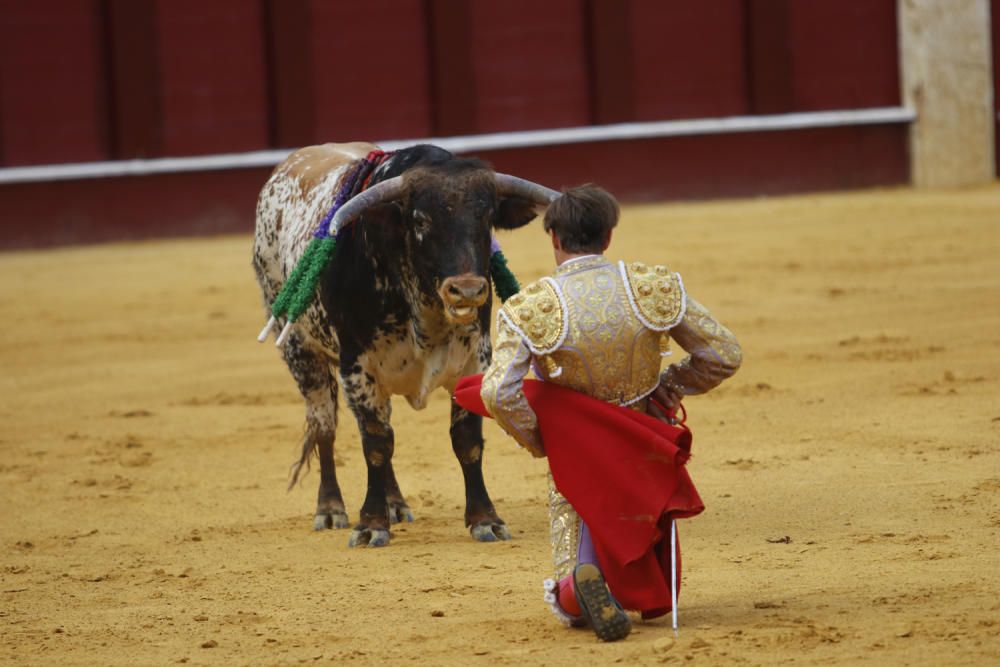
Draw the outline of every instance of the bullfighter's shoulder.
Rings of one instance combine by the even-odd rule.
[[[648,265],[641,262],[619,262],[619,268],[629,296],[630,304],[639,320],[650,329],[657,331],[665,331],[677,325],[683,317],[686,306],[686,297],[683,283],[678,273],[671,272],[666,265]]]
[[[522,338],[534,354],[539,355],[547,354],[559,348],[565,340],[568,326],[565,302],[556,282],[549,277],[526,285],[503,305],[500,315]]]

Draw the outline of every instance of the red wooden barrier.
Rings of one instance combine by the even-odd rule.
[[[670,137],[629,141],[611,141],[483,152],[478,155],[491,162],[497,170],[532,179],[555,189],[595,181],[626,201],[646,201],[745,196],[894,185],[909,182],[906,125],[872,125],[769,132]]]
[[[262,14],[260,5],[239,0],[218,0],[208,3],[197,0],[109,0],[109,10],[116,131],[116,157],[123,158],[207,154],[255,150],[268,145],[268,118]]]
[[[107,107],[103,44],[105,40],[99,1],[95,0],[54,0],[47,2],[28,2],[21,0],[2,0],[0,4],[0,165],[5,166],[101,160],[109,158]]]
[[[477,103],[474,65],[472,59],[472,21],[470,5],[463,0],[427,0],[428,11],[431,95],[432,99],[432,134],[438,136],[474,134],[477,130]]]
[[[740,0],[717,0],[711,3],[692,3],[681,0],[593,0],[589,3],[590,41],[589,53],[592,70],[593,119],[598,123],[740,115],[747,113],[746,90],[744,3]]]
[[[864,0],[860,2],[846,2],[842,0],[809,0],[809,2],[789,2],[789,30],[794,103],[794,110],[801,111],[894,106],[900,105],[896,0]]]
[[[428,136],[431,132],[429,68],[426,20],[421,0],[371,0],[364,2],[331,2],[323,0],[269,0],[271,50],[271,72],[275,93],[275,145],[291,147],[330,141],[344,141],[376,137],[385,139]]]
[[[510,0],[500,3],[487,0],[460,2],[453,0],[431,0],[435,88],[440,96],[436,101],[440,108],[434,133],[451,135],[479,132],[494,132],[585,125],[591,123],[584,34],[585,26],[582,3],[577,0]]]
[[[474,41],[472,50],[476,88],[471,93],[478,97],[477,124],[480,131],[491,132],[586,125],[590,123],[583,12],[579,0],[508,0],[504,2],[477,0],[472,3]]]
[[[747,33],[748,109],[754,114],[788,113],[795,108],[791,62],[789,27],[789,0],[746,0],[747,22]]]
[[[714,0],[705,3],[680,0],[372,0],[364,3],[317,0],[0,0],[0,165],[215,153],[358,139],[392,139],[576,126],[600,123],[896,105],[899,101],[895,0]],[[499,168],[556,186],[598,181],[624,199],[696,198],[896,184],[908,181],[905,126],[883,125],[602,142],[496,151],[483,154]],[[6,220],[33,220],[37,226],[0,225],[0,248],[163,235],[250,230],[255,197],[268,169],[254,169],[0,186],[0,206]],[[1000,70],[1000,0],[993,0],[995,77]]]
[[[635,121],[743,115],[747,113],[746,88],[744,3],[740,0],[714,0],[710,2],[690,2],[686,0],[633,0],[629,27],[634,51]]]
[[[163,132],[163,153],[169,155],[192,155],[256,150],[268,144],[267,99],[262,14],[260,4],[243,0],[157,0],[158,24],[157,46],[160,66]]]
[[[23,248],[179,236],[245,233],[252,231],[257,194],[272,170],[266,168],[203,172],[191,172],[134,177],[0,185],[0,202],[4,223],[0,225],[0,249]]]
[[[908,178],[905,125],[875,125],[790,131],[691,136],[647,140],[598,142],[483,152],[477,154],[498,168],[556,188],[591,181],[601,184],[625,201],[643,201],[741,196],[903,184]],[[6,220],[35,221],[36,225],[0,225],[0,249],[123,239],[251,231],[256,195],[268,176],[269,168],[194,173],[0,186],[0,207]]]
[[[804,2],[789,0],[748,0],[750,107],[754,113],[768,113],[890,106],[898,105],[900,100],[895,0],[866,0],[862,2],[845,2],[841,0],[811,0]]]
[[[157,30],[155,4],[148,0],[107,0],[107,24],[109,36],[109,74],[112,91],[111,96],[113,157],[121,159],[162,156],[162,110],[157,49],[155,47]]]

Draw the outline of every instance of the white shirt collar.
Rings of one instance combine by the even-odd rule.
[[[600,254],[589,254],[572,258],[565,261],[561,264],[557,266],[561,267],[565,267],[575,262],[588,259],[600,257]]]

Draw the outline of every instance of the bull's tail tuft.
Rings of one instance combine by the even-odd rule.
[[[301,452],[299,460],[290,466],[290,479],[287,490],[291,491],[300,480],[300,476],[304,468],[307,473],[310,469],[312,459],[317,450],[317,435],[311,427],[307,425],[301,448]]]

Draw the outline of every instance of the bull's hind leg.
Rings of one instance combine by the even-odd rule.
[[[462,468],[466,492],[466,501],[465,522],[475,540],[487,542],[511,539],[511,534],[504,521],[497,514],[485,486],[482,470],[482,458],[484,443],[482,432],[482,417],[468,412],[460,407],[453,400],[451,411],[451,426],[450,433],[454,452]]]
[[[349,527],[349,522],[336,475],[334,460],[334,447],[337,419],[337,381],[328,355],[310,347],[299,334],[293,333],[283,348],[283,356],[306,403],[306,427],[300,460],[293,467],[291,484],[295,483],[303,466],[307,466],[314,450],[317,451],[320,464],[320,480],[316,512],[314,519],[314,530]]]

